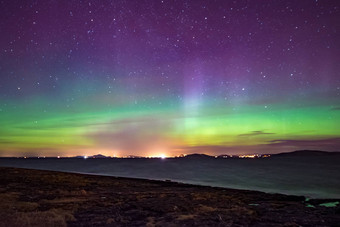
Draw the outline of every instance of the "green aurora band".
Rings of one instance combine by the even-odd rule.
[[[1,150],[3,156],[24,155],[45,156],[64,155],[62,156],[85,155],[100,153],[112,156],[138,155],[149,156],[156,156],[164,153],[169,156],[197,152],[209,154],[262,153],[273,153],[298,149],[322,149],[324,144],[319,141],[336,139],[339,135],[339,127],[340,111],[334,110],[334,106],[329,104],[324,106],[312,105],[304,108],[297,105],[276,105],[268,106],[242,105],[226,107],[201,105],[188,108],[177,105],[168,105],[167,109],[155,106],[151,108],[143,108],[137,105],[123,106],[119,108],[107,108],[88,110],[88,104],[66,108],[61,112],[59,105],[55,108],[51,107],[47,110],[41,110],[42,103],[31,101],[29,105],[7,105],[8,111],[1,110],[0,115],[0,132]],[[295,145],[284,143],[287,141],[296,141]],[[43,102],[48,103],[48,101],[39,99]],[[305,141],[301,145],[300,141]]]

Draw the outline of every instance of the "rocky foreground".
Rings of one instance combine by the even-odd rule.
[[[111,177],[46,171],[11,168],[0,168],[0,226],[138,226],[290,226],[339,226],[340,220],[340,210],[337,200],[307,200],[303,197],[278,194],[268,194],[254,191],[238,190],[191,185],[165,181],[158,181]],[[328,208],[325,204],[331,204]]]

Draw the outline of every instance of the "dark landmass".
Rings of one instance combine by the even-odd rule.
[[[335,156],[340,155],[340,152],[319,151],[317,150],[297,150],[299,151],[286,152],[275,154],[256,154],[255,157],[250,157],[253,158],[258,158],[279,157],[298,157],[317,156],[315,155],[322,156],[329,156],[333,155]],[[224,154],[216,156],[213,156],[205,154],[197,153],[193,153],[195,154],[182,155],[174,157],[166,157],[169,158],[182,158],[191,159],[212,158],[250,158],[248,157],[243,157],[247,155],[236,155]],[[107,156],[100,154],[96,154],[96,155],[89,156],[85,156],[63,157],[34,157],[36,156],[28,157],[0,157],[0,159],[3,158],[51,158],[55,159],[56,158],[60,159],[69,158],[79,158],[83,159],[85,158],[92,159],[90,158],[105,159],[118,158],[120,157],[115,157]],[[133,155],[130,155],[123,158],[148,158],[150,157],[137,156]],[[152,157],[155,158],[162,158],[160,157]]]
[[[110,158],[110,157],[100,154],[96,154],[98,155],[89,156],[89,158]]]
[[[214,156],[207,155],[205,154],[200,154],[196,153],[194,154],[190,154],[183,157],[183,158],[190,159],[194,159],[209,158],[214,158]],[[181,158],[180,156],[179,158]]]
[[[290,156],[299,157],[316,156],[333,156],[340,155],[340,152],[329,152],[325,151],[311,150],[297,150],[299,151],[288,152],[276,154],[271,155],[271,157],[286,157]]]
[[[96,158],[100,159],[105,158],[111,158],[111,157],[100,154],[95,154],[97,155],[87,156],[79,156],[69,157],[72,158],[82,158],[80,159],[89,158]]]
[[[234,155],[224,154],[216,156],[214,156],[203,154],[199,154],[197,153],[184,156],[184,158],[196,159],[213,158],[232,158],[236,159],[240,158],[245,159],[243,158],[261,158],[280,157],[305,157],[326,156],[335,156],[340,155],[340,152],[332,152],[313,150],[299,150],[297,151],[280,153],[278,154],[257,154],[253,157],[248,156],[251,156],[250,153],[247,157],[247,155]]]
[[[339,200],[307,200],[303,197],[278,194],[269,194],[253,191],[227,189],[183,184],[167,181],[160,181],[124,178],[35,170],[12,168],[0,168],[0,226],[129,226],[338,226],[340,222],[340,209],[338,204],[332,207],[320,206],[321,203],[337,202]]]

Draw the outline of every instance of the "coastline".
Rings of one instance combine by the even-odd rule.
[[[292,195],[305,196],[311,199],[329,199],[340,198],[340,173],[338,169],[339,155],[333,157],[326,155],[321,158],[318,156],[306,158],[295,157],[297,158],[282,157],[263,159],[221,159],[209,158],[197,159],[193,158],[171,159],[81,159],[74,158],[68,159],[20,159],[16,158],[4,159],[0,159],[0,166],[7,167],[12,167],[81,173],[95,174],[121,177],[163,180],[168,180],[191,184],[218,187],[260,191],[270,193],[276,193]]]
[[[307,201],[305,197],[279,194],[271,194],[262,192],[187,184],[178,182],[107,176],[93,174],[75,173],[5,167],[0,167],[0,200],[5,202],[0,203],[0,226],[91,226],[165,226],[171,225],[222,226],[309,226],[336,226],[340,221],[340,210],[339,205],[328,207],[321,204],[340,201],[336,199],[312,199]]]
[[[62,173],[66,173],[75,174],[96,176],[103,177],[109,177],[117,179],[123,179],[138,180],[156,182],[165,182],[169,183],[170,182],[175,184],[184,185],[189,185],[199,187],[206,187],[219,189],[224,190],[230,190],[249,191],[270,194],[277,194],[289,196],[304,197],[304,199],[310,201],[310,200],[317,201],[331,201],[335,200],[340,201],[340,197],[317,197],[300,193],[296,194],[292,194],[288,192],[276,191],[267,190],[262,188],[255,189],[243,188],[238,185],[234,185],[227,187],[227,186],[211,184],[199,181],[190,181],[178,179],[159,179],[140,177],[118,176],[110,174],[104,173],[81,172],[77,171],[71,171],[63,170],[59,171],[51,169],[40,169],[32,168],[10,167],[0,167],[1,168],[14,168],[30,170],[37,170],[53,172]]]

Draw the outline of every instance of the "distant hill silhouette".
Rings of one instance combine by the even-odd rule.
[[[111,157],[100,154],[97,154],[95,155],[87,157],[90,158],[109,158]]]
[[[278,157],[314,157],[329,156],[340,157],[340,152],[333,152],[314,150],[298,150],[296,151],[279,153],[277,154],[262,154],[262,156],[257,158],[260,158],[266,155],[268,155],[270,159],[271,158]],[[193,159],[205,159],[220,158],[218,159],[225,158],[229,158],[238,159],[240,155],[229,155],[225,154],[216,156],[206,155],[208,154],[193,153],[195,154],[189,154],[183,157],[178,157],[176,158]],[[103,155],[101,154],[95,154],[97,155],[87,156],[79,156],[69,157],[72,158],[82,158],[89,159],[93,158],[98,159],[112,158],[113,157]],[[127,158],[146,158],[142,156],[131,155],[124,157]],[[68,157],[45,157],[48,158],[70,158]],[[0,157],[1,158],[18,158],[16,157]],[[26,157],[29,158],[43,158],[41,157]],[[25,157],[20,157],[23,158]]]
[[[276,154],[269,154],[271,158],[272,157],[309,157],[314,156],[312,157],[319,156],[335,156],[340,155],[340,152],[331,152],[315,150],[296,150],[298,151],[287,152]],[[186,156],[185,157],[185,158],[194,159],[211,158],[215,158],[215,156],[212,156],[204,154],[194,153],[196,154],[190,154]],[[238,158],[238,155],[232,155],[234,156],[226,155],[220,155],[216,157],[219,158]]]
[[[330,152],[326,151],[312,150],[297,150],[299,151],[288,152],[276,154],[271,155],[271,157],[288,157],[292,156],[297,157],[301,157],[318,156],[329,156],[340,155],[340,152]]]
[[[184,158],[194,159],[207,158],[214,158],[214,156],[207,155],[205,154],[200,154],[196,153],[194,154],[190,154],[185,156]]]

